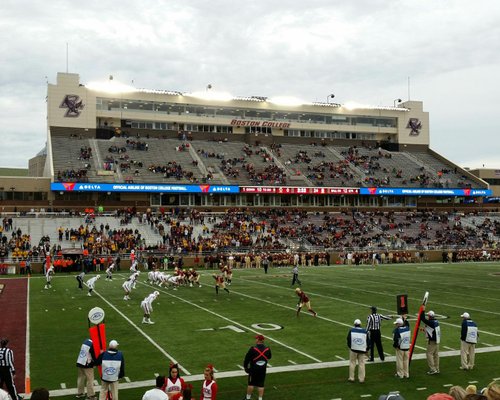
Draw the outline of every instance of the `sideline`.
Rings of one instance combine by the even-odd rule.
[[[27,279],[27,295],[26,318],[26,343],[25,364],[25,393],[31,393],[30,380],[30,276]]]
[[[337,361],[316,363],[296,365],[291,365],[267,368],[267,374],[310,370],[345,367],[349,365],[349,360]],[[151,388],[155,386],[155,380],[146,380],[119,384],[119,389],[122,390],[137,388]],[[241,370],[235,370],[231,371],[217,372],[217,378],[229,378],[243,376],[247,376],[247,373]],[[73,395],[77,394],[77,388],[51,390],[50,393],[51,398],[54,397]],[[500,351],[500,345],[493,347],[476,349],[476,353],[488,353]],[[185,377],[185,382],[191,382],[202,381],[205,377],[201,374]],[[460,355],[460,350],[454,350],[452,351],[440,352],[440,357],[451,357]],[[395,356],[387,356],[384,362],[377,360],[371,364],[379,364],[397,361]],[[412,360],[426,360],[426,354],[414,354]],[[96,392],[100,390],[100,386],[95,386]],[[28,395],[24,398],[29,399]]]
[[[338,301],[346,303],[351,304],[362,306],[368,308],[370,307],[370,305],[356,302],[336,297],[310,292],[312,294],[319,297],[327,298]],[[282,289],[287,289],[285,287],[268,283],[258,281],[246,278],[237,277],[232,279],[240,280],[253,283]],[[477,330],[481,333],[493,336],[500,337],[500,334],[495,333],[483,330]],[[443,321],[440,321],[440,323],[458,328],[460,328],[460,325],[458,325]],[[389,294],[380,292],[372,292],[373,293],[385,296],[389,296]],[[385,309],[387,308],[378,307],[379,310],[384,310],[389,312],[393,312],[393,310]],[[313,281],[313,283],[321,285],[328,285],[321,282]],[[460,308],[459,306],[455,306],[449,305],[451,307]],[[438,304],[447,305],[447,304],[436,302]],[[495,312],[489,312],[495,314],[500,314]],[[334,285],[338,287],[340,285]],[[468,309],[472,310],[471,308]],[[392,340],[392,338],[389,339]]]

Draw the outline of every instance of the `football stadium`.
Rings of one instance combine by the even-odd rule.
[[[190,395],[203,399],[254,399],[263,386],[265,399],[425,399],[432,394],[464,390],[475,392],[487,387],[492,400],[500,380],[500,248],[499,184],[496,172],[464,169],[430,148],[429,114],[421,101],[397,101],[386,107],[355,106],[335,103],[332,95],[325,102],[303,103],[263,96],[231,97],[207,87],[202,93],[134,88],[117,82],[112,76],[100,84],[86,84],[76,73],[58,73],[55,83],[47,83],[46,147],[29,161],[29,171],[21,176],[3,170],[0,180],[1,217],[0,246],[0,371],[9,393],[29,398],[35,388],[46,387],[53,399],[91,398],[140,399],[176,366],[183,385],[164,381],[169,399]]]

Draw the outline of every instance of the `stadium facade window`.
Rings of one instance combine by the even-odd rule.
[[[257,133],[270,134],[272,133],[272,129],[269,127],[262,127],[258,126],[256,127],[245,127],[245,133]]]
[[[190,114],[208,117],[222,116],[230,118],[242,118],[262,120],[300,122],[305,123],[329,125],[365,125],[379,127],[384,127],[397,128],[397,118],[385,117],[359,116],[349,116],[314,113],[303,113],[283,112],[261,109],[226,107],[216,107],[197,105],[182,104],[167,102],[158,102],[127,99],[105,98],[96,98],[96,110],[118,111],[149,112],[154,113],[179,114],[177,115]]]
[[[0,200],[4,201],[8,200],[23,201],[47,201],[48,197],[48,192],[24,192],[4,191],[0,191]]]

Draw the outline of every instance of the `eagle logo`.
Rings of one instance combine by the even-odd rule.
[[[85,106],[79,96],[73,94],[69,94],[65,96],[65,97],[59,107],[60,108],[66,108],[67,110],[64,116],[67,117],[72,117],[76,118],[80,116],[81,112]]]
[[[410,118],[407,125],[407,128],[411,129],[410,136],[418,136],[420,133],[421,128],[422,130],[422,124],[420,120],[416,118]]]

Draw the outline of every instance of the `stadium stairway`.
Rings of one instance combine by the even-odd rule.
[[[353,170],[353,175],[359,179],[359,182],[364,182],[366,177],[366,175],[362,169],[358,167],[351,163],[349,164],[349,168],[352,172]],[[346,158],[341,154],[334,148],[328,145],[327,149],[332,153],[333,153],[338,160],[343,160]]]

